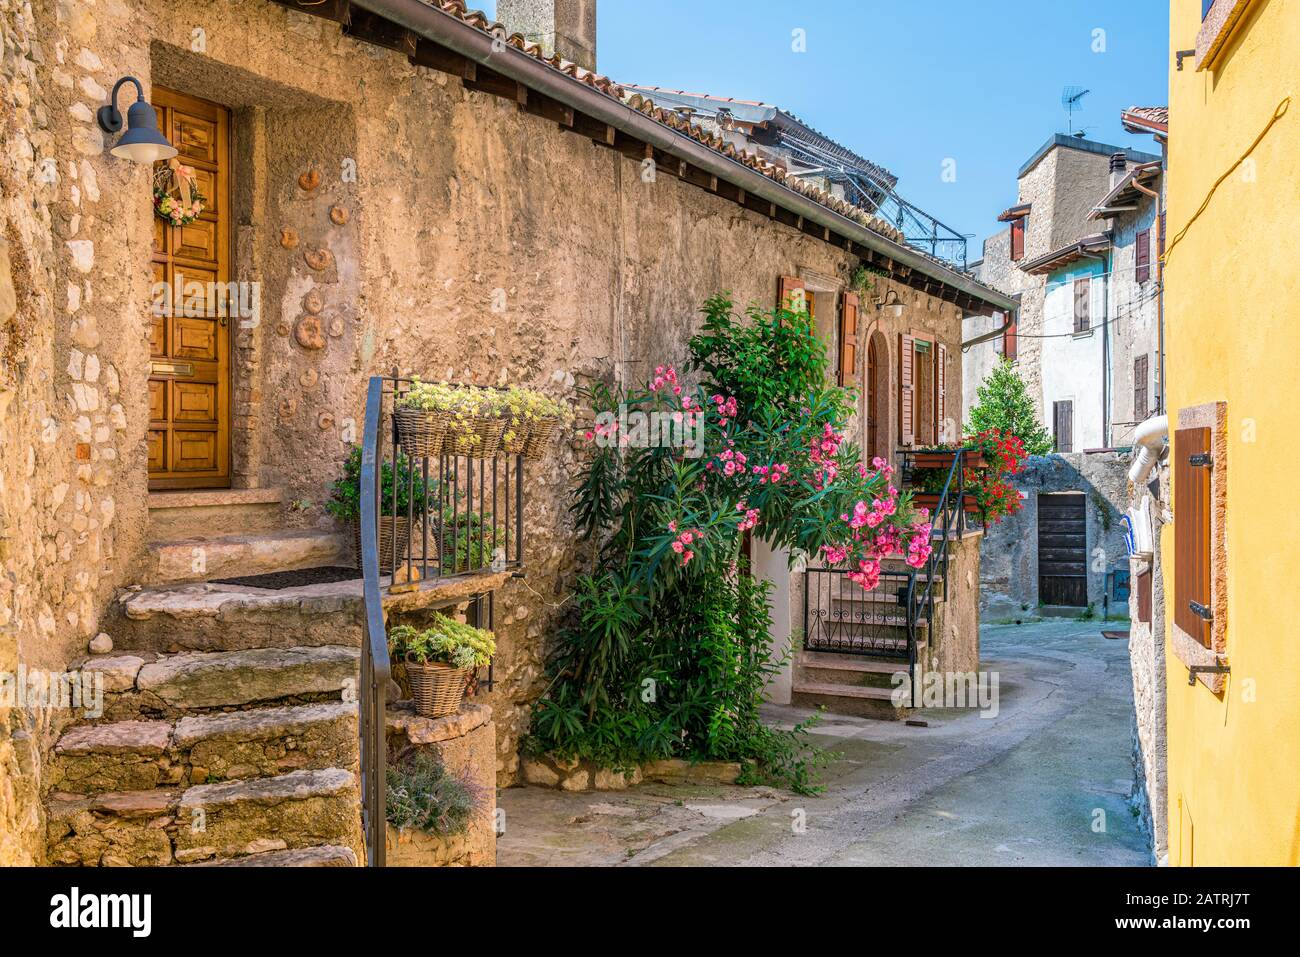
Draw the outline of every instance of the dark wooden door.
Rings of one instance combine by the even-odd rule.
[[[179,151],[178,161],[194,170],[198,191],[207,199],[203,213],[191,225],[171,226],[154,216],[153,270],[155,282],[170,293],[170,310],[154,310],[150,339],[148,470],[151,490],[230,486],[231,327],[225,295],[230,277],[231,247],[229,110],[213,103],[155,86],[152,97],[163,132]]]
[[[1040,493],[1038,497],[1038,552],[1039,598],[1043,604],[1082,607],[1087,605],[1087,564],[1085,496],[1080,493]]]

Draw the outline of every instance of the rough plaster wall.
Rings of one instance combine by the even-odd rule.
[[[1076,241],[1084,236],[1105,231],[1107,222],[1089,219],[1088,214],[1109,189],[1109,156],[1075,149],[1058,148],[1052,151],[1056,159],[1053,177],[1052,212],[1048,246],[1036,255],[1056,249]]]
[[[458,81],[341,35],[337,26],[257,0],[222,0],[201,6],[157,0],[41,0],[35,14],[45,40],[32,46],[33,20],[15,0],[0,0],[5,16],[5,225],[25,258],[9,272],[33,278],[7,331],[31,328],[27,368],[5,385],[3,489],[6,554],[0,597],[0,662],[58,667],[83,650],[114,590],[135,580],[145,540],[146,348],[151,236],[147,170],[109,155],[92,117],[114,79],[126,73],[227,104],[235,115],[235,278],[264,282],[261,323],[236,337],[235,449],[236,483],[284,487],[288,498],[322,503],[361,415],[366,377],[395,368],[483,383],[522,383],[568,397],[583,376],[641,379],[660,357],[680,362],[702,298],[721,289],[771,307],[778,277],[807,268],[846,280],[853,261],[844,253],[666,176],[645,185],[638,165],[496,98],[464,90]],[[496,605],[500,650],[495,693],[500,781],[513,780],[517,744],[540,686],[543,649],[586,557],[573,543],[566,508],[577,452],[558,442],[550,458],[530,467],[526,525],[528,578],[503,588]],[[907,314],[887,327],[892,396],[899,329],[927,330],[950,347],[950,396],[960,396],[958,311],[912,290],[900,290]],[[29,773],[14,790],[0,782],[4,822],[31,808],[37,777]],[[313,288],[322,297],[321,344],[295,334]],[[284,521],[327,526],[331,521],[315,506]],[[0,743],[0,764],[11,781],[22,756]],[[316,190],[301,190],[296,178],[311,167],[323,174]],[[57,182],[35,182],[44,158],[56,160]],[[304,253],[329,249],[326,268],[312,269]],[[284,227],[298,232],[296,248],[280,244]],[[335,205],[348,211],[343,224],[328,219]],[[496,290],[504,291],[504,312],[491,310]],[[342,173],[355,160],[355,183]]]
[[[1026,495],[1021,510],[988,529],[981,550],[981,580],[980,607],[987,620],[1016,618],[1034,613],[1038,603],[1037,530],[1037,495],[1041,492],[1081,491],[1086,497],[1086,534],[1088,561],[1088,600],[1101,614],[1106,571],[1114,567],[1127,567],[1126,550],[1120,516],[1127,507],[1126,462],[1114,453],[1080,453],[1030,457],[1023,473],[1018,478],[1016,487]],[[1111,604],[1111,614],[1125,614],[1127,609]]]
[[[934,633],[928,646],[926,670],[952,673],[977,671],[979,667],[980,577],[982,534],[977,532],[949,542],[949,560],[944,599],[937,607]]]

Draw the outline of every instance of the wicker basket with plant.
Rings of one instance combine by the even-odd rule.
[[[426,717],[440,717],[457,712],[469,681],[477,668],[487,665],[495,652],[495,639],[490,632],[437,613],[430,628],[422,630],[406,625],[393,628],[388,637],[390,654],[394,660],[403,662],[417,714]]]

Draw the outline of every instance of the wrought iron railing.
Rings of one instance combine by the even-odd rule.
[[[847,578],[847,567],[808,565],[804,578],[804,617],[803,646],[806,651],[831,652],[906,661],[913,676],[919,659],[919,635],[933,629],[936,601],[945,593],[949,556],[949,542],[965,530],[964,506],[966,497],[964,473],[971,450],[955,450],[947,466],[943,486],[931,511],[932,551],[922,569],[884,570],[876,587],[869,592]],[[916,453],[902,452],[905,477],[915,466]]]
[[[397,376],[375,376],[369,380],[364,418],[358,546],[364,581],[364,635],[362,651],[359,723],[363,828],[368,866],[385,866],[386,691],[391,674],[383,604],[385,594],[430,587],[449,577],[504,571],[518,572],[523,560],[523,459],[521,455],[460,455],[448,450],[432,456],[406,453],[391,414],[394,402],[411,387],[413,380]],[[469,595],[468,622],[491,630],[495,604],[490,589]],[[485,686],[492,687],[493,666],[489,662]]]

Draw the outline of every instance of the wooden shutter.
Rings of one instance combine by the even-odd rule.
[[[1139,423],[1145,420],[1150,414],[1148,398],[1148,358],[1145,354],[1134,358],[1134,420]]]
[[[946,381],[947,351],[945,346],[936,342],[935,375],[934,430],[935,442],[942,441],[942,431],[946,416]]]
[[[1152,572],[1149,568],[1137,575],[1137,620],[1142,623],[1150,623],[1152,619],[1152,599],[1153,595]]]
[[[1017,322],[1013,319],[1007,326],[1004,332],[1003,339],[1003,356],[1008,359],[1014,360],[1017,355]]]
[[[796,277],[783,276],[779,278],[778,297],[778,308],[788,308],[792,311],[801,312],[807,312],[806,287],[804,282]]]
[[[915,341],[914,337],[905,333],[900,333],[899,420],[900,443],[904,446],[912,446],[915,441],[914,401],[914,383]]]
[[[1056,441],[1056,452],[1073,452],[1072,427],[1073,423],[1072,410],[1072,399],[1053,403],[1054,431]]]
[[[857,369],[858,328],[859,299],[856,293],[843,293],[839,329],[839,384],[845,387],[858,385],[859,380]]]
[[[1090,277],[1084,277],[1075,280],[1073,286],[1074,312],[1074,329],[1076,333],[1088,331],[1090,327]]]
[[[1135,246],[1136,252],[1136,263],[1135,278],[1138,283],[1149,281],[1150,275],[1150,230],[1142,230],[1137,233]]]
[[[1176,429],[1174,442],[1175,622],[1180,629],[1204,646],[1210,647],[1209,621],[1199,612],[1193,609],[1193,603],[1208,612],[1211,606],[1210,585],[1210,495],[1211,467],[1208,460],[1211,429],[1203,427]]]
[[[1010,261],[1018,261],[1024,257],[1025,218],[1021,218],[1011,221],[1010,246]]]
[[[1157,247],[1158,256],[1163,257],[1165,252],[1166,232],[1166,213],[1161,211],[1158,222]]]

